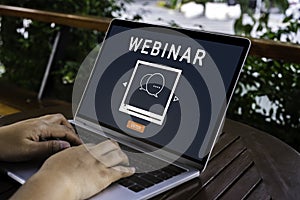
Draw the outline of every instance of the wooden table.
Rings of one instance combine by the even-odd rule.
[[[200,176],[182,185],[157,196],[152,199],[182,199],[186,200],[193,199],[255,199],[285,199],[289,200],[294,199],[300,199],[300,154],[284,143],[266,133],[234,121],[227,119],[226,120],[223,132],[215,146],[207,168]],[[29,112],[23,112],[3,117],[0,120],[0,126],[8,124],[24,119],[51,113],[61,112],[67,117],[72,117],[71,107],[65,106],[61,107],[52,107]],[[0,199],[7,199],[20,186],[3,174],[0,177]]]

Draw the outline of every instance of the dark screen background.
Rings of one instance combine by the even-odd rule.
[[[164,59],[160,57],[155,57],[137,52],[129,52],[117,58],[117,59],[109,65],[99,80],[97,73],[97,68],[101,68],[101,54],[95,68],[84,98],[78,113],[82,117],[98,121],[102,124],[105,124],[116,129],[122,129],[124,132],[124,127],[119,127],[114,118],[111,109],[111,102],[112,92],[119,79],[126,73],[134,68],[137,60],[143,60],[154,63],[157,63],[183,70],[181,76],[185,77],[189,82],[195,92],[201,113],[201,120],[199,120],[199,126],[196,137],[191,145],[184,154],[189,157],[198,160],[203,159],[198,157],[198,153],[209,126],[211,113],[211,101],[208,89],[202,77],[195,69],[193,65],[168,59]],[[226,91],[229,89],[241,56],[244,47],[238,46],[230,45],[212,41],[208,41],[197,39],[197,41],[213,59],[219,70],[223,80]],[[181,110],[180,101],[188,101],[189,97],[185,97],[176,102],[171,103],[167,113],[167,119],[163,125],[162,129],[158,133],[151,137],[146,138],[147,141],[163,146],[172,140],[178,129],[180,122]],[[108,33],[107,38],[129,29],[121,26],[111,26],[111,29]],[[150,122],[131,116],[132,120],[147,126]],[[91,113],[90,105],[95,105],[97,120]],[[108,51],[113,53],[113,49],[102,48],[102,51]],[[186,130],[187,135],[190,130]],[[128,45],[127,43],[119,45]],[[119,115],[125,115],[123,112]],[[120,96],[125,95],[120,93]],[[176,149],[171,149],[176,152]]]

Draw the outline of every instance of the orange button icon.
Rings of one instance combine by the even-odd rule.
[[[145,129],[145,126],[141,124],[135,122],[131,120],[128,120],[127,124],[127,128],[132,129],[130,130],[134,130],[138,132],[143,133]]]

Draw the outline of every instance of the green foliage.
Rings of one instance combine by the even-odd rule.
[[[64,33],[61,39],[63,43],[62,47],[56,58],[53,68],[50,79],[51,83],[51,90],[60,91],[54,88],[64,88],[63,84],[71,84],[83,59],[98,43],[102,41],[104,34],[99,32],[83,29],[71,28],[67,28],[36,21],[25,23],[23,19],[3,16],[1,20],[0,45],[0,60],[5,67],[6,71],[3,75],[3,78],[16,83],[19,85],[35,91],[37,91],[41,82],[42,78],[51,50],[52,45],[57,31],[61,31]],[[105,1],[107,0],[55,0],[51,1],[31,0],[2,0],[2,4],[14,6],[30,8],[42,10],[59,12],[83,15],[89,15],[107,17],[118,16],[124,8],[124,4],[130,0],[121,1],[113,0]],[[51,93],[56,97],[62,99],[66,92],[62,91],[62,93]],[[67,99],[70,100],[71,94]]]
[[[263,130],[281,139],[299,151],[300,151],[300,112],[298,99],[300,98],[300,64],[289,63],[279,60],[275,60],[264,58],[260,58],[249,56],[242,71],[239,82],[228,111],[228,117],[246,123]],[[285,40],[289,42],[297,43],[296,35],[300,27],[298,21],[289,16],[282,21],[285,26],[274,30],[268,25],[269,14],[265,13],[259,19],[255,20],[255,25],[242,25],[239,19],[236,23],[236,31],[240,34],[249,36],[254,32],[259,38],[268,39],[279,41]],[[269,106],[262,108],[259,101],[262,96],[269,101]]]
[[[24,27],[23,20],[14,18],[7,18],[3,17],[1,21],[1,40],[2,42],[0,54],[1,62],[5,65],[6,72],[3,77],[24,86],[24,87],[36,89],[41,80],[41,75],[42,75],[47,62],[48,55],[50,54],[50,45],[49,40],[51,40],[53,33],[56,29],[49,29],[49,25],[41,24],[34,22],[28,27]],[[20,28],[30,34],[29,38],[24,38],[24,35],[15,30]],[[36,34],[31,35],[35,31]]]
[[[282,11],[284,11],[288,8],[289,4],[287,0],[265,0],[264,2],[266,6],[266,8],[270,8],[272,6],[278,8]]]
[[[264,5],[264,8],[261,9],[265,9],[267,10],[263,10],[268,12],[271,7],[275,7],[281,9],[279,10],[284,11],[288,8],[288,4],[289,5],[287,0],[265,0],[263,1]],[[249,7],[250,3],[251,0],[238,0],[238,3],[241,5],[242,13],[246,13],[250,15],[253,15],[254,10],[253,9]]]

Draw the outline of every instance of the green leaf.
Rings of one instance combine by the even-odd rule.
[[[292,20],[293,18],[293,16],[291,14],[290,16],[286,16],[283,21],[283,23],[286,23]]]

